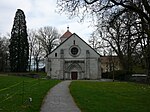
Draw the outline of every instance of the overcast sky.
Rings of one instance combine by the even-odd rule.
[[[78,23],[79,19],[68,19],[67,15],[63,14],[59,15],[61,14],[56,13],[56,1],[58,0],[0,0],[0,34],[5,35],[7,32],[10,33],[12,28],[14,17],[17,10],[18,9],[22,9],[24,12],[26,17],[27,27],[29,29],[36,29],[45,26],[51,26],[55,27],[60,31],[58,32],[63,33],[67,30],[67,26],[69,26],[70,31],[77,34],[86,41],[87,41],[89,37],[92,32],[92,28],[90,27],[90,23],[87,22],[87,21],[83,23]]]

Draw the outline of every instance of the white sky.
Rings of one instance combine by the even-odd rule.
[[[58,32],[63,33],[67,30],[67,26],[69,26],[71,32],[74,33],[75,33],[85,40],[87,42],[92,32],[92,27],[90,27],[90,23],[87,21],[83,23],[78,23],[79,19],[68,19],[67,15],[63,14],[59,15],[61,14],[56,13],[57,8],[56,7],[56,1],[58,0],[0,0],[0,34],[5,35],[6,33],[10,33],[12,28],[13,23],[15,14],[17,10],[18,9],[22,9],[24,12],[26,17],[27,27],[29,29],[36,29],[45,26],[51,26],[55,27],[60,31]]]

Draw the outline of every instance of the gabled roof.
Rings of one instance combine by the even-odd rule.
[[[88,44],[81,38],[75,33],[72,34],[65,40],[58,45],[50,54],[52,53],[56,50],[64,43],[73,35],[75,35],[80,39],[87,45],[92,49],[96,52],[95,53],[99,55],[100,57],[100,54]],[[47,57],[49,54],[46,56]]]

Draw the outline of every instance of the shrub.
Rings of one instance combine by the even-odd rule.
[[[132,73],[122,70],[117,70],[119,71],[116,71],[112,72],[114,71],[104,73],[102,74],[102,78],[106,78],[113,79],[113,73],[114,75],[114,79],[117,80],[126,81],[124,80],[129,80],[130,77]]]

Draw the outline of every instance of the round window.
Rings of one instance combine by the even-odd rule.
[[[73,47],[72,49],[71,47],[71,54],[73,55],[77,55],[79,51],[77,47]]]

